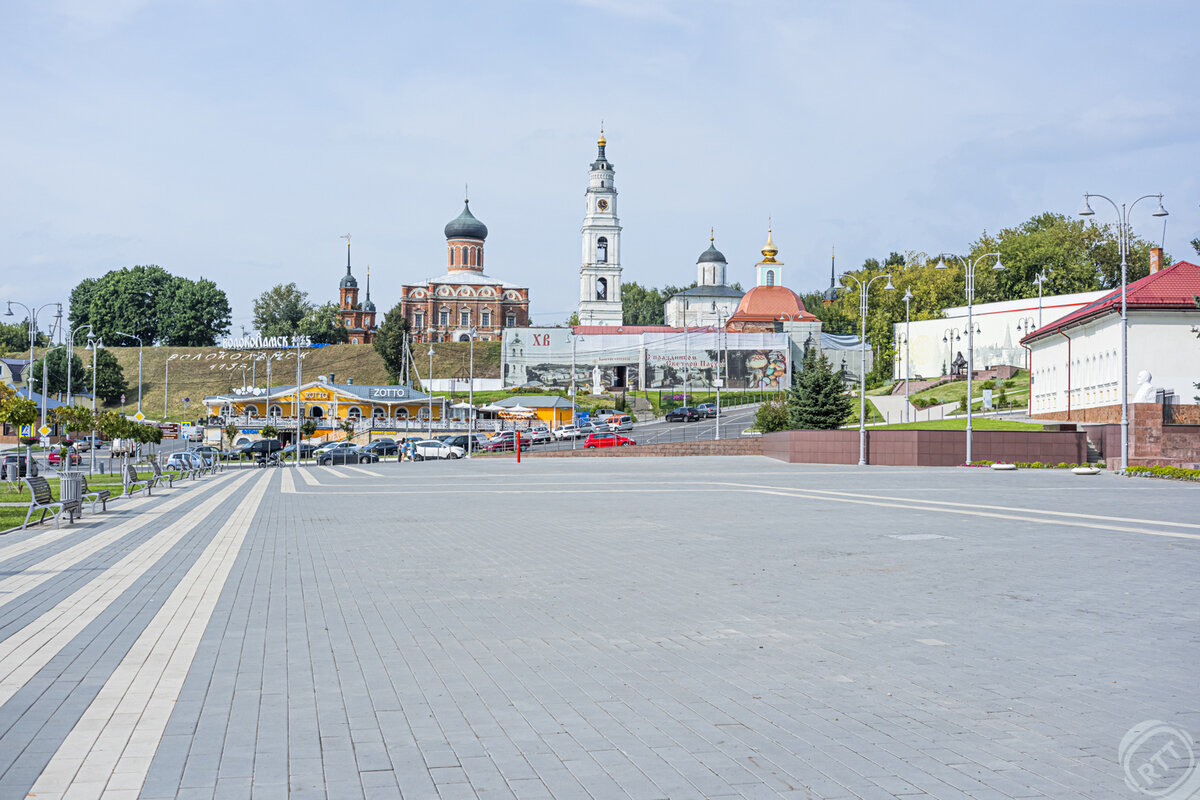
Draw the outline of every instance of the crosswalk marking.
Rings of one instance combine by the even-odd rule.
[[[142,633],[45,768],[28,795],[44,800],[63,800],[67,797],[137,797],[202,637],[271,477],[266,473],[260,477]]]
[[[310,486],[321,486],[320,482],[312,475],[312,470],[303,468],[299,468],[298,470],[301,480]]]
[[[210,513],[248,481],[238,480],[206,500],[203,504],[155,535],[34,621],[14,632],[0,644],[0,707],[6,702],[56,655],[187,534],[203,523]]]

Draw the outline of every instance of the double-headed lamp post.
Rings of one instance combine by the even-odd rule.
[[[1123,203],[1119,206],[1110,198],[1101,194],[1085,193],[1083,205],[1079,212],[1080,216],[1092,216],[1095,212],[1091,209],[1089,201],[1092,196],[1107,200],[1118,214],[1118,231],[1121,259],[1121,418],[1121,471],[1128,467],[1128,329],[1127,304],[1127,258],[1130,221],[1130,214],[1139,201],[1153,197],[1158,199],[1158,206],[1151,216],[1164,217],[1169,214],[1162,205],[1162,193],[1142,195],[1127,206]]]
[[[949,377],[953,368],[954,354],[953,352],[955,343],[961,341],[961,337],[962,331],[955,327],[951,327],[944,330],[942,342],[948,344],[948,359],[946,363],[946,376]]]
[[[142,377],[143,355],[143,341],[141,337],[134,335],[120,332],[116,332],[117,335],[136,340],[139,342],[138,385],[138,393],[137,410],[140,415],[142,409],[142,393],[143,381]]]
[[[97,403],[96,386],[97,358],[98,351],[103,347],[102,340],[94,337],[89,331],[87,349],[92,351],[92,422],[91,439],[89,447],[90,459],[89,474],[95,474],[95,455],[97,447],[96,434],[96,421]]]
[[[860,453],[858,465],[866,465],[865,408],[865,353],[866,325],[869,297],[869,290],[872,284],[881,279],[887,279],[884,290],[894,290],[889,274],[876,275],[865,283],[852,274],[846,273],[841,278],[851,279],[859,286],[860,292],[861,335],[860,348]]]
[[[474,381],[473,372],[473,346],[475,337],[477,334],[477,328],[473,326],[468,329],[470,340],[469,349],[470,353],[469,366],[468,409],[469,418],[468,423],[467,458],[472,458],[473,440],[475,429],[475,409],[473,405],[473,385]]]
[[[26,382],[28,399],[32,399],[32,387],[31,383],[33,360],[33,352],[38,328],[37,321],[38,315],[44,310],[52,306],[56,307],[57,311],[55,319],[61,322],[62,314],[62,304],[53,302],[45,304],[35,310],[25,304],[15,301],[7,301],[7,309],[4,316],[14,316],[12,309],[14,305],[24,308],[28,316],[29,350],[30,355]],[[42,388],[44,394],[45,388],[44,384]]]
[[[972,262],[954,254],[950,256],[962,264],[965,270],[966,283],[965,292],[968,305],[968,323],[967,327],[968,345],[967,388],[966,400],[967,412],[966,443],[966,464],[972,463],[972,440],[973,436],[972,413],[973,341],[975,330],[973,319],[973,302],[975,290],[975,275],[977,266],[985,259],[994,257],[995,261],[991,268],[994,272],[1003,270],[999,252],[984,253]],[[937,269],[948,269],[943,253],[936,266]]]
[[[909,332],[910,322],[910,303],[914,296],[911,291],[911,286],[907,286],[903,299],[905,303],[906,311],[906,323],[904,337],[905,354],[904,358],[905,370],[904,381],[905,379],[905,422],[909,421],[910,415],[909,394],[910,372],[910,336]]]
[[[572,328],[572,357],[570,391],[571,411],[571,424],[576,427],[572,432],[572,450],[576,449],[577,431],[576,398],[576,346],[578,341],[584,337],[574,333]]]
[[[1035,322],[1032,316],[1026,316],[1018,320],[1015,327],[1018,334],[1018,340],[1032,332],[1038,327],[1041,327],[1039,322],[1035,327]],[[1031,363],[1027,350],[1026,369],[1031,369]]]
[[[434,349],[431,340],[428,352],[429,360],[429,385],[427,389],[428,399],[428,422],[427,426],[428,438],[432,440],[433,403],[432,390],[433,392],[432,377]]]
[[[1038,297],[1039,301],[1038,310],[1038,327],[1041,327],[1043,323],[1043,291],[1044,285],[1048,280],[1049,276],[1047,270],[1043,269],[1033,278],[1033,282],[1037,285],[1039,294]]]

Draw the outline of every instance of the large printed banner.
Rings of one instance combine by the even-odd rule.
[[[581,391],[608,389],[676,389],[685,386],[699,390],[714,389],[718,378],[724,378],[726,389],[781,389],[789,385],[789,342],[787,334],[661,331],[639,333],[583,334],[572,337],[570,328],[516,328],[504,330],[502,368],[505,388],[525,386],[567,388],[571,383],[574,363],[574,381]]]

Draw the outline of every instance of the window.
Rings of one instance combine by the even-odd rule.
[[[377,418],[382,419],[387,417],[387,411],[384,407],[375,406],[372,411],[372,415],[373,419]]]
[[[469,326],[470,322],[470,315],[468,310],[464,310],[460,312],[460,326],[465,327]]]
[[[361,419],[362,415],[362,412],[360,408],[356,406],[351,406],[347,411],[347,417],[350,419]]]
[[[607,263],[607,252],[608,246],[607,237],[602,236],[597,239],[597,261],[601,263]]]
[[[481,246],[478,251],[478,255],[477,262],[478,260],[478,265],[482,270],[483,264],[483,250]]]
[[[439,326],[449,326],[449,311],[439,311]]]
[[[486,311],[481,312],[481,327],[491,327],[491,312],[488,310],[484,310]]]
[[[516,323],[516,318],[515,314],[510,313],[506,314],[505,321],[505,325],[508,327],[515,327]]]
[[[604,278],[598,278],[596,282],[596,300],[602,301],[607,299],[607,280]]]
[[[281,406],[273,404],[269,410],[269,417],[282,417],[283,415]]]
[[[414,315],[414,327],[419,329],[423,327],[424,323],[423,312],[416,312]]]
[[[402,407],[396,409],[395,414],[395,419],[408,419],[409,415],[408,410]]]
[[[775,274],[773,270],[767,270],[766,275],[766,286],[775,286]]]

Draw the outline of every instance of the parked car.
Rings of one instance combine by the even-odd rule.
[[[583,422],[578,424],[578,438],[585,438],[590,435],[599,431],[596,425],[590,421],[588,422]]]
[[[240,459],[256,459],[263,456],[277,453],[282,450],[283,446],[277,439],[263,439],[248,443],[235,452],[236,457]]]
[[[705,418],[715,418],[717,414],[717,406],[713,403],[703,403],[696,406],[696,410]]]
[[[290,459],[294,460],[297,447],[295,444],[289,444],[280,451],[280,457],[286,460]],[[316,446],[308,443],[301,443],[299,446],[301,458],[308,458],[312,456],[316,450]]]
[[[552,434],[554,438],[559,440],[574,439],[579,437],[579,426],[573,423],[566,423],[553,430]]]
[[[191,455],[194,461],[200,462],[205,467],[211,467],[216,462],[216,457],[213,453],[193,448],[183,451]]]
[[[194,454],[187,451],[178,451],[169,454],[161,467],[166,470],[173,470],[190,471],[200,466],[194,459]]]
[[[601,432],[590,435],[587,439],[584,448],[610,447],[632,445],[637,443],[633,440],[617,433],[609,432]]]
[[[478,452],[483,451],[489,439],[486,434],[476,432],[473,434],[450,434],[437,437],[437,439],[453,447],[458,447],[466,451],[467,447],[468,439],[472,439],[471,452]]]
[[[462,459],[465,455],[465,451],[460,447],[453,446],[435,439],[416,441],[414,445],[415,450],[414,455],[415,460],[420,461],[431,459]]]
[[[374,463],[379,461],[378,456],[368,453],[357,447],[352,446],[347,448],[335,448],[316,455],[317,465],[337,465],[364,463]]]
[[[633,420],[630,414],[617,413],[604,418],[604,420],[607,424],[609,429],[615,431],[631,431],[633,428]]]
[[[671,411],[666,414],[665,419],[668,423],[677,421],[690,422],[702,420],[702,415],[695,407],[682,406]]]
[[[362,448],[364,452],[369,453],[377,457],[397,455],[399,447],[397,443],[392,439],[388,438],[381,438],[371,442]]]
[[[495,452],[514,451],[516,446],[517,436],[517,431],[501,431],[493,435],[486,444],[484,450],[488,452]],[[520,441],[521,450],[525,451],[529,449],[531,445],[531,440],[522,434]]]
[[[27,477],[27,471],[30,477],[38,477],[39,471],[36,459],[32,463],[31,470],[27,470],[27,458],[26,454],[6,453],[0,463],[0,479],[7,480],[13,480],[13,473],[20,477]]]
[[[599,419],[603,419],[616,414],[619,413],[616,409],[608,408],[598,408],[592,413],[593,418]]]
[[[66,461],[68,466],[76,466],[82,464],[82,458],[80,454],[72,448],[68,448]],[[50,466],[60,466],[61,459],[60,450],[55,449],[47,452],[47,461]]]
[[[553,437],[550,428],[544,424],[539,426],[534,426],[525,431],[524,435],[529,437],[532,444],[539,444],[552,442]]]
[[[316,456],[338,449],[357,449],[357,445],[352,442],[346,441],[331,441],[318,446],[314,452]]]
[[[200,445],[188,448],[189,451],[199,453],[204,455],[211,461],[226,458],[226,453],[217,448],[210,445]]]

